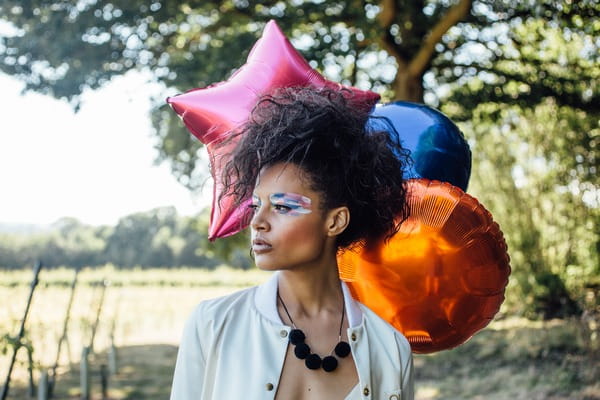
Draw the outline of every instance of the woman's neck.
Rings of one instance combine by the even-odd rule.
[[[343,295],[341,287],[337,265],[334,261],[330,266],[318,269],[304,270],[284,270],[279,272],[278,281],[278,288],[279,294],[288,306],[294,315],[305,316],[310,318],[324,311],[329,312],[339,312],[343,303]]]

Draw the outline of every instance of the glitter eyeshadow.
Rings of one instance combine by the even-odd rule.
[[[289,211],[281,212],[287,215],[296,216],[311,213],[311,199],[305,196],[299,194],[293,193],[274,193],[270,195],[271,206],[275,206],[279,205],[282,206],[289,207]]]

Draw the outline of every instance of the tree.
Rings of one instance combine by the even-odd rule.
[[[598,41],[598,35],[571,32],[562,25],[531,18],[511,29],[511,39],[500,49],[503,54],[512,55],[496,61],[487,76],[478,76],[463,85],[457,85],[444,102],[442,109],[456,120],[465,120],[462,125],[470,140],[474,165],[471,190],[490,209],[505,231],[514,265],[515,291],[528,312],[535,312],[549,318],[577,313],[584,307],[595,308],[600,300],[592,294],[600,284],[600,259],[598,255],[600,216],[600,187],[597,175],[600,128],[597,123],[600,112],[598,108],[583,106],[578,102],[591,93],[597,93],[600,71],[596,68],[598,53],[587,54],[589,40]],[[540,89],[540,81],[545,80],[556,89],[553,93]],[[494,85],[498,98],[490,102],[489,92]],[[577,75],[584,77],[581,82],[575,83]]]
[[[550,97],[531,109],[495,103],[484,103],[476,107],[470,120],[460,125],[470,134],[475,167],[471,181],[471,192],[490,210],[505,232],[513,267],[512,304],[530,317],[537,314],[550,318],[580,313],[582,308],[594,309],[598,304],[594,294],[600,284],[600,264],[598,228],[600,224],[598,178],[593,175],[599,161],[594,149],[600,135],[597,116],[591,116],[579,110],[558,106]]]
[[[207,233],[209,209],[194,217],[179,217],[173,207],[163,207],[144,212],[128,215],[120,219],[116,226],[92,226],[86,225],[73,218],[63,218],[53,224],[48,231],[31,234],[0,234],[0,268],[22,268],[38,260],[42,260],[45,266],[51,268],[60,266],[77,267],[93,267],[107,264],[111,264],[126,268],[135,267],[191,267],[212,268],[227,263],[236,268],[249,268],[251,261],[248,255],[248,238],[244,234],[221,241],[217,245],[209,244]]]
[[[177,218],[175,207],[164,207],[145,212],[132,214],[120,219],[107,241],[105,250],[108,260],[120,266],[126,267],[143,266],[172,266],[174,257],[171,249],[166,242],[176,230]]]
[[[66,1],[50,0],[4,0],[0,12],[15,30],[0,41],[0,69],[25,81],[27,88],[70,100],[77,105],[78,95],[86,88],[97,88],[114,76],[135,69],[148,69],[167,86],[183,91],[221,81],[242,64],[267,20],[275,19],[311,63],[332,79],[382,92],[386,99],[437,102],[437,89],[456,82],[463,84],[475,77],[497,76],[494,83],[483,79],[484,87],[476,94],[465,92],[464,102],[494,101],[535,104],[543,97],[554,96],[559,103],[590,111],[598,100],[598,76],[579,63],[553,63],[557,70],[549,69],[540,76],[536,48],[552,46],[541,34],[519,40],[512,32],[531,20],[558,26],[564,35],[580,37],[587,42],[585,62],[594,63],[598,60],[597,21],[600,6],[593,0],[573,1],[461,0],[417,1],[387,0],[375,1],[271,0],[259,2],[244,0],[213,1],[193,0],[184,2],[129,0]],[[186,134],[180,122],[160,99],[153,117],[161,160],[170,160],[174,174],[188,187],[197,188],[205,178],[204,168],[197,164],[199,143]],[[524,82],[530,90],[509,95],[498,89],[497,82]],[[516,54],[524,67],[521,71],[510,68]]]
[[[521,163],[516,150],[530,139],[523,130],[512,136],[517,142],[503,142],[501,147],[487,148],[483,144],[497,142],[499,137],[488,133],[517,126],[507,122],[507,115],[518,115],[520,121],[532,121],[536,112],[551,110],[584,119],[581,128],[598,117],[599,91],[600,4],[593,0],[379,0],[303,0],[291,1],[209,0],[169,1],[117,0],[111,1],[5,0],[0,7],[0,13],[14,30],[0,40],[0,69],[25,81],[27,88],[70,100],[75,106],[82,89],[99,87],[113,76],[135,69],[151,70],[158,81],[181,92],[224,80],[243,62],[267,20],[274,18],[308,60],[328,78],[380,92],[385,99],[423,101],[442,108],[463,125],[467,138],[473,143],[477,162],[499,167],[495,179],[502,189],[496,199],[489,199],[493,213],[502,213],[503,204],[522,205],[533,186],[520,186],[515,172],[528,163]],[[157,136],[160,159],[170,161],[174,174],[189,188],[197,188],[205,178],[206,170],[197,153],[201,145],[187,133],[178,119],[160,100],[152,117]],[[567,172],[565,184],[551,184],[551,174],[537,177],[539,202],[526,204],[539,211],[546,201],[554,201],[561,188],[583,183],[597,186],[597,132],[592,124],[587,136],[575,135],[559,148],[567,156],[569,147],[585,150],[576,154],[588,163],[572,167],[566,156],[556,160],[543,152],[544,165]],[[538,217],[513,223],[510,214],[506,214],[505,231],[514,252],[523,253],[523,260],[534,260],[544,247],[551,224],[536,224]],[[549,273],[562,279],[555,271],[566,258],[545,257],[519,266],[537,276],[537,285],[550,285],[542,278]],[[491,184],[474,175],[473,185],[485,199]],[[580,191],[577,222],[587,210],[598,210],[582,200]],[[586,243],[598,243],[596,220]],[[546,128],[558,136],[558,130],[546,124]],[[525,280],[519,280],[519,288],[526,290]],[[547,213],[540,213],[539,218],[551,219]],[[592,175],[581,181],[582,174]],[[554,297],[552,290],[545,298]]]

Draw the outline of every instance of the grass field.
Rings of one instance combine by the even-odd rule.
[[[63,350],[57,374],[56,399],[79,399],[79,363],[82,346],[89,345],[102,289],[96,282],[111,281],[105,290],[103,305],[94,341],[94,353],[91,358],[92,374],[92,398],[101,399],[100,366],[106,363],[112,335],[117,349],[118,373],[109,379],[109,399],[164,399],[168,397],[179,337],[186,318],[199,301],[218,296],[264,281],[268,275],[260,271],[244,272],[221,268],[214,271],[180,270],[119,271],[109,267],[103,269],[85,270],[79,274],[68,332],[68,345]],[[590,318],[573,320],[531,321],[515,318],[507,318],[493,323],[465,344],[455,349],[428,355],[416,355],[415,362],[417,399],[600,399],[600,353],[597,322]],[[41,369],[51,368],[55,361],[58,341],[61,335],[74,271],[62,269],[53,271],[42,271],[39,284],[34,294],[27,325],[27,338],[33,343],[36,381]],[[29,291],[31,271],[0,272],[0,338],[17,333]],[[27,399],[27,372],[26,353],[22,347],[13,374],[9,399]],[[0,354],[0,384],[4,383],[12,350],[3,341],[5,354]]]

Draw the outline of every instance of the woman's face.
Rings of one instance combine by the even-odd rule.
[[[327,233],[327,220],[321,206],[321,196],[309,187],[300,167],[289,163],[279,163],[261,170],[253,193],[252,206],[254,213],[251,222],[252,249],[257,267],[266,270],[288,270],[302,268],[318,267],[331,256],[330,249],[326,244],[333,240]]]

